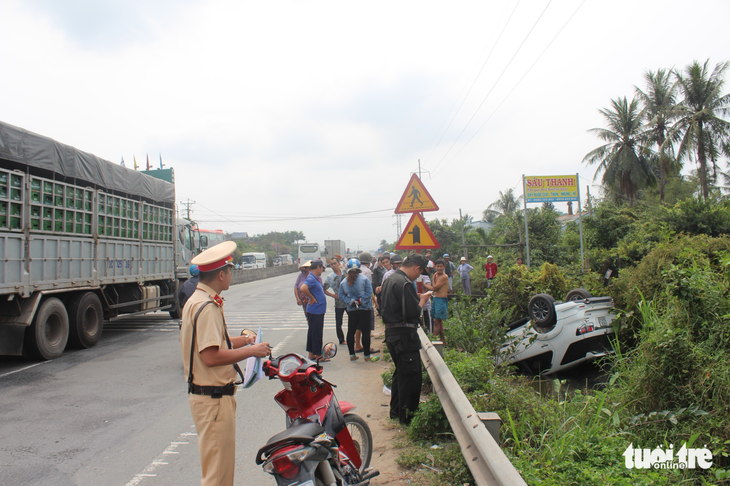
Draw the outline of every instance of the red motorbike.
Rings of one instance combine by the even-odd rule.
[[[256,457],[256,464],[263,465],[264,470],[275,477],[278,485],[291,486],[368,486],[371,478],[379,475],[379,471],[369,468],[373,447],[372,434],[365,420],[351,412],[356,406],[351,403],[337,400],[333,389],[337,386],[320,377],[323,369],[320,364],[296,353],[292,353],[264,361],[263,370],[268,379],[280,379],[284,387],[274,398],[285,412],[287,429],[269,439],[266,445],[260,448]],[[333,342],[324,346],[322,356],[329,358],[336,356],[337,346]]]

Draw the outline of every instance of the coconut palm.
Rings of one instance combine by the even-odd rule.
[[[647,160],[642,153],[642,144],[645,138],[641,122],[644,113],[637,99],[633,99],[629,103],[626,97],[611,101],[611,108],[598,110],[607,121],[607,128],[596,128],[588,130],[607,143],[591,151],[584,157],[583,162],[590,164],[598,164],[594,179],[603,171],[602,182],[605,190],[617,200],[627,199],[630,206],[633,206],[639,190],[654,182],[655,177]]]
[[[522,198],[522,196],[515,198],[513,188],[510,188],[504,192],[499,191],[500,196],[498,200],[489,205],[488,209],[483,212],[485,220],[487,219],[490,213],[496,212],[506,216],[511,216],[519,210],[519,204]]]
[[[676,117],[676,86],[673,82],[668,71],[660,69],[655,72],[649,71],[644,74],[646,85],[646,93],[635,86],[636,94],[643,104],[646,122],[647,146],[656,145],[657,149],[656,153],[660,175],[660,201],[664,202],[667,174],[673,169],[674,174],[678,173],[677,168],[671,168],[672,139],[668,136],[671,124]]]
[[[496,201],[490,204],[488,208],[483,211],[483,216],[486,221],[491,222],[501,215],[503,215],[509,218],[518,214],[521,200],[523,196],[515,197],[513,188],[509,188],[505,192],[499,191],[499,199]],[[521,227],[518,223],[518,231],[520,242],[522,241]]]
[[[724,83],[723,76],[728,67],[728,62],[720,62],[709,72],[709,58],[702,66],[696,61],[686,67],[684,72],[674,72],[680,91],[685,97],[678,107],[678,120],[675,126],[676,132],[681,139],[677,154],[679,160],[696,158],[702,195],[706,199],[709,194],[709,184],[708,163],[712,164],[714,181],[717,161],[722,153],[728,156],[730,139],[730,122],[722,118],[730,112],[730,94],[722,94]]]

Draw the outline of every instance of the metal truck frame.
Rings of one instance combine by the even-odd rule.
[[[101,337],[104,320],[165,310],[178,317],[177,288],[187,278],[190,261],[195,254],[196,229],[189,221],[177,219],[174,184],[117,165],[40,135],[0,122],[0,355],[22,355],[39,359],[54,359],[62,354],[67,345],[86,349],[97,344]]]

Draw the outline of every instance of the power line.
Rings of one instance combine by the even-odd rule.
[[[208,223],[217,222],[246,223],[278,222],[308,220],[331,219],[346,217],[359,216],[376,213],[385,212],[392,212],[395,208],[349,213],[347,213],[313,216],[284,216],[267,219],[235,219],[227,218],[220,220],[212,220],[200,219],[199,222],[204,222]],[[216,215],[221,216],[214,212],[210,211]]]
[[[462,100],[457,110],[449,122],[448,125],[434,146],[433,150],[431,152],[424,161],[424,164],[429,160],[433,153],[436,149],[458,114],[463,106],[467,98],[491,56],[498,43],[510,22],[510,21],[520,2],[520,0],[518,1],[511,13],[504,26],[487,57],[481,67],[479,71],[466,94]],[[487,47],[491,41],[491,36],[480,55],[480,59]],[[447,117],[442,124],[437,133],[438,134],[448,118],[448,114]],[[454,101],[454,106],[458,100],[460,96]],[[472,71],[473,74],[476,65]],[[453,110],[453,105],[451,110]],[[501,17],[500,20],[501,23]]]
[[[491,88],[457,137],[439,162],[434,169],[435,172],[460,138],[464,132],[486,101],[509,67],[543,16],[545,12],[552,2],[552,0],[550,0],[525,37]]]
[[[547,45],[515,85],[485,121],[472,136],[446,164],[440,169],[442,170],[456,158],[461,152],[475,137],[479,132],[491,119],[498,110],[515,90],[544,54],[572,19],[585,2],[585,0],[583,0]]]

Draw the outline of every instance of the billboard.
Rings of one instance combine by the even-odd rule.
[[[579,201],[578,184],[578,175],[565,175],[563,176],[524,176],[525,184],[525,203],[555,202],[568,201]]]

